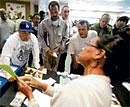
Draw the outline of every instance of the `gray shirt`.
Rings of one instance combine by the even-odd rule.
[[[66,42],[68,38],[67,31],[67,26],[63,20],[61,19],[56,20],[58,21],[53,21],[51,19],[47,19],[43,20],[39,25],[38,30],[38,38],[40,49],[42,49],[46,52],[49,47],[51,50],[54,50],[60,47],[60,48],[64,49],[65,47]],[[48,36],[47,37],[47,45],[44,40],[45,34],[44,36],[45,32],[47,32]]]
[[[15,23],[9,19],[8,19],[5,21],[4,22],[1,18],[0,21],[0,40],[7,40],[9,36],[15,32]]]

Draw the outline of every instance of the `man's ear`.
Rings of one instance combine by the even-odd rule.
[[[101,49],[98,49],[95,53],[95,57],[93,58],[98,59],[99,59],[103,57],[104,57],[105,54],[105,50]]]

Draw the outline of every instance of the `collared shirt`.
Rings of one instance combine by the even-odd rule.
[[[47,51],[49,47],[51,50],[54,50],[59,47],[63,49],[65,48],[66,40],[68,39],[67,32],[67,26],[63,20],[59,19],[57,20],[58,24],[56,25],[54,25],[51,19],[47,19],[43,20],[39,25],[38,30],[38,39],[40,48],[41,48],[45,51]],[[44,40],[45,38],[45,33],[46,31],[48,35],[47,36],[47,45]]]

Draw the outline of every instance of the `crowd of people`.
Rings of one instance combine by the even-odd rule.
[[[17,65],[23,68],[29,66],[41,70],[41,66],[43,66],[49,70],[52,70],[52,72],[60,71],[61,72],[69,72],[73,74],[78,74],[82,77],[71,82],[60,89],[55,89],[54,87],[43,84],[31,77],[20,77],[18,82],[19,90],[25,94],[28,98],[30,102],[30,107],[38,107],[38,104],[36,103],[30,86],[32,86],[46,92],[46,93],[52,97],[51,103],[51,107],[90,107],[111,107],[111,101],[112,91],[114,92],[120,102],[122,106],[129,106],[129,95],[126,90],[122,85],[122,82],[130,80],[129,73],[129,57],[130,29],[130,25],[128,25],[129,17],[125,16],[119,17],[113,26],[109,24],[110,19],[110,15],[106,13],[101,16],[98,23],[91,24],[90,26],[88,20],[79,20],[75,25],[69,17],[69,6],[63,6],[60,14],[60,4],[56,1],[51,1],[48,6],[50,16],[44,18],[46,14],[42,11],[33,15],[30,21],[23,19],[18,19],[14,22],[7,18],[5,9],[0,9],[0,45],[1,63],[11,65]],[[8,73],[6,78],[10,79],[11,77]],[[115,87],[111,90],[111,83]]]

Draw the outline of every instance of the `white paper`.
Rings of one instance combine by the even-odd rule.
[[[26,96],[21,92],[17,92],[15,96],[15,97],[10,104],[11,106],[16,107],[21,107],[22,104]]]
[[[15,70],[19,67],[11,66],[12,70],[15,71],[17,71]]]
[[[47,74],[47,68],[43,68],[42,70],[43,74]]]
[[[5,71],[1,69],[0,70],[0,76],[6,78],[6,71]]]
[[[40,92],[39,90],[35,89],[33,92],[34,97],[37,102],[38,102],[39,106],[40,107],[50,107],[50,103],[51,97],[45,94]],[[27,98],[24,102],[25,105],[28,105],[28,100]]]
[[[127,88],[128,91],[130,91],[130,83],[126,82],[123,82],[122,85],[126,88]]]
[[[5,70],[1,69],[0,70],[0,76],[6,78],[7,76],[7,72]],[[15,70],[16,72],[17,67],[11,66],[10,66],[14,72]]]

